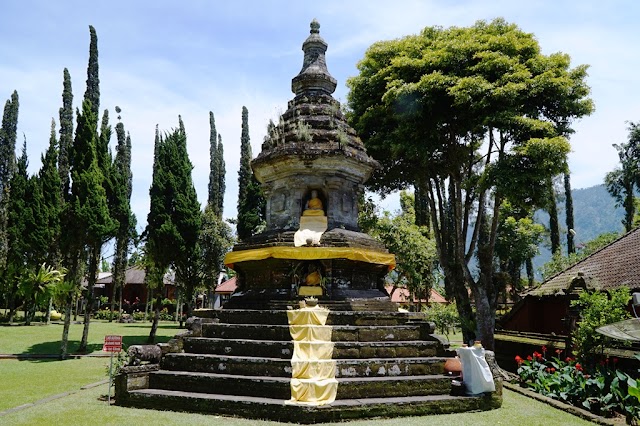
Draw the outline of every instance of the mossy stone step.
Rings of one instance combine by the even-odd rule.
[[[291,360],[279,358],[231,356],[205,354],[174,353],[165,354],[160,367],[165,370],[232,374],[237,375],[283,377],[292,377]],[[416,357],[414,358],[382,358],[360,359],[336,359],[336,377],[361,377],[394,376],[425,375],[442,374],[444,370],[444,364],[447,358],[435,357]]]
[[[290,399],[290,377],[272,377],[246,376],[223,374],[160,370],[149,375],[149,388],[202,393],[215,393],[241,396],[252,396],[256,397],[268,395],[272,398]],[[451,378],[444,375],[426,375],[422,376],[391,376],[356,378],[338,378],[338,388],[337,399],[346,399],[370,397],[392,397],[430,395],[449,394],[451,389]]]
[[[419,312],[377,311],[337,311],[331,310],[327,319],[327,325],[402,325],[414,321],[425,321],[427,318],[425,313]],[[257,324],[288,325],[286,306],[284,310],[261,310],[239,309],[201,309],[195,311],[196,317],[218,319],[221,323],[236,324]]]
[[[280,341],[258,340],[187,337],[184,341],[184,349],[187,353],[248,356],[291,359],[293,352],[293,343],[289,341]],[[431,341],[388,341],[384,342],[334,342],[333,359],[350,358],[419,357],[436,356],[439,342]]]
[[[333,326],[332,333],[332,341],[337,342],[341,341],[362,342],[429,340],[428,330],[421,324],[410,324],[412,325],[392,326]],[[268,340],[285,341],[291,339],[289,325],[274,325],[240,324],[208,323],[202,325],[202,337],[229,339],[256,340]]]
[[[153,389],[131,390],[117,399],[117,404],[133,407],[180,411],[211,413],[257,419],[265,419],[284,422],[306,424],[340,421],[362,418],[382,417],[414,416],[485,410],[497,408],[501,405],[501,396],[495,394],[484,394],[480,396],[467,397],[444,395],[437,395],[385,398],[364,398],[337,400],[331,404],[322,406],[302,406],[285,404],[285,400],[260,397],[240,397],[233,395],[211,394]]]

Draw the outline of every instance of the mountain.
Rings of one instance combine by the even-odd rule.
[[[574,208],[575,238],[576,246],[589,241],[604,233],[613,232],[624,232],[622,222],[624,215],[623,208],[615,206],[615,201],[607,191],[603,184],[587,188],[572,190]],[[559,220],[561,228],[562,246],[563,254],[566,254],[566,236],[565,201],[563,196],[558,202]],[[540,248],[540,253],[534,260],[534,267],[536,271],[551,258],[549,239]],[[549,217],[546,212],[539,211],[534,216],[536,222],[549,226]],[[540,279],[539,273],[535,278]]]

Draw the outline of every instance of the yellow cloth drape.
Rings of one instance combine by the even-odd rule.
[[[345,259],[383,265],[387,265],[390,271],[395,267],[395,255],[367,249],[347,247],[270,247],[255,249],[229,252],[225,257],[224,264],[232,268],[235,263],[256,260],[263,260],[269,258],[304,260],[333,259]]]
[[[325,325],[329,314],[329,309],[316,306],[287,311],[289,326],[294,345],[294,352],[291,360],[292,372],[292,379],[290,384],[291,392],[291,398],[286,404],[309,405],[315,406],[329,404],[335,400],[338,382],[335,378],[336,362],[332,357],[334,344],[331,340],[332,327]]]

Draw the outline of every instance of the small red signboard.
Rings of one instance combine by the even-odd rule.
[[[103,348],[102,350],[106,352],[120,352],[122,349],[122,336],[116,335],[106,335],[104,341]]]

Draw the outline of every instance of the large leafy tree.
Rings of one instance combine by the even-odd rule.
[[[384,193],[417,183],[425,192],[440,264],[444,272],[447,296],[454,296],[463,324],[463,339],[480,338],[488,348],[492,348],[497,294],[494,280],[494,254],[502,201],[509,200],[523,206],[541,205],[546,194],[548,179],[565,171],[566,156],[570,148],[565,136],[571,133],[572,120],[592,112],[592,103],[587,97],[589,89],[585,82],[587,66],[571,68],[568,54],[543,55],[534,36],[501,19],[488,22],[480,21],[468,28],[425,28],[420,34],[373,44],[359,64],[359,75],[349,80],[350,121],[362,138],[370,154],[383,165],[370,180],[372,188]],[[474,255],[478,260],[478,272],[474,273],[469,265]],[[470,308],[469,289],[475,300],[475,312]]]
[[[266,203],[261,191],[261,186],[255,177],[251,168],[252,153],[250,141],[248,121],[248,112],[247,108],[243,106],[242,113],[242,122],[240,162],[240,166],[238,174],[239,195],[238,202],[237,235],[240,240],[245,240],[258,230],[265,220],[265,214]]]
[[[116,129],[117,140],[116,153],[113,165],[111,179],[112,190],[110,199],[111,215],[118,223],[115,238],[115,247],[113,265],[113,283],[111,303],[111,309],[113,313],[117,289],[120,289],[120,300],[122,300],[122,292],[125,282],[125,272],[127,267],[129,250],[136,233],[135,229],[136,218],[131,209],[130,203],[132,191],[131,150],[131,140],[130,135],[126,133],[120,115],[121,109],[117,106],[115,111],[119,114]]]
[[[8,249],[7,229],[8,211],[8,205],[10,197],[10,182],[16,167],[16,160],[15,153],[17,134],[17,127],[19,107],[19,100],[17,91],[14,91],[11,97],[5,104],[0,132],[0,269],[5,268]]]
[[[634,225],[634,216],[636,212],[636,199],[635,195],[640,187],[640,123],[629,122],[629,131],[628,142],[619,144],[613,144],[613,147],[617,150],[621,166],[606,174],[605,179],[605,183],[607,190],[614,198],[618,206],[623,207],[625,212],[623,222],[626,231],[630,231]]]

